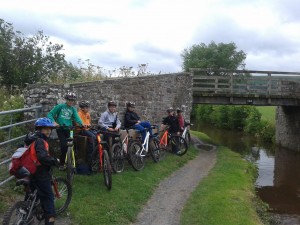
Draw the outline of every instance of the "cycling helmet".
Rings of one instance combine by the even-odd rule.
[[[182,110],[178,108],[176,109],[177,113],[181,113],[182,111]]]
[[[64,94],[64,98],[67,100],[76,100],[77,98],[75,93],[73,92],[66,92],[68,93]]]
[[[86,108],[90,107],[90,102],[88,101],[84,101],[86,100],[79,102],[79,107],[81,108],[83,108],[88,107]]]
[[[167,110],[168,113],[176,111],[171,107],[168,109]]]
[[[54,128],[55,126],[52,121],[48,118],[44,117],[45,118],[39,118],[35,123],[35,127],[47,127]]]
[[[135,103],[133,102],[128,102],[127,101],[126,106],[129,107],[135,108]]]
[[[108,107],[111,106],[117,106],[115,102],[111,101],[109,101],[107,105]]]

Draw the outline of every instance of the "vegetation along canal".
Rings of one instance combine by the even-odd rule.
[[[293,151],[279,148],[266,143],[260,143],[253,137],[241,132],[220,129],[208,124],[194,122],[192,129],[205,133],[220,144],[229,148],[236,152],[240,153],[244,158],[251,161],[257,165],[258,169],[258,177],[256,181],[256,191],[258,196],[265,202],[269,204],[270,211],[276,220],[278,225],[300,225],[300,153]]]

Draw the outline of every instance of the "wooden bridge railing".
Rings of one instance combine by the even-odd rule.
[[[233,71],[227,70],[213,70],[193,68],[189,69],[194,73],[193,82],[193,96],[203,96],[246,97],[269,98],[283,98],[300,99],[300,73],[296,72],[258,71],[235,70]]]

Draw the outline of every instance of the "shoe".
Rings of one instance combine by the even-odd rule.
[[[60,165],[59,168],[60,171],[65,171],[66,169],[67,168],[63,165]]]

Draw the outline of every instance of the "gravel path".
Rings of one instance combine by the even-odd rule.
[[[205,177],[214,165],[216,160],[216,152],[214,146],[205,145],[199,140],[193,138],[193,142],[196,147],[198,146],[200,153],[197,157],[180,169],[176,171],[169,177],[162,181],[159,186],[155,191],[153,195],[138,215],[137,222],[131,225],[178,225],[180,221],[180,214],[187,200],[191,193],[201,181],[203,177]],[[205,146],[206,150],[202,150],[200,146]],[[212,148],[212,150],[207,150]]]

